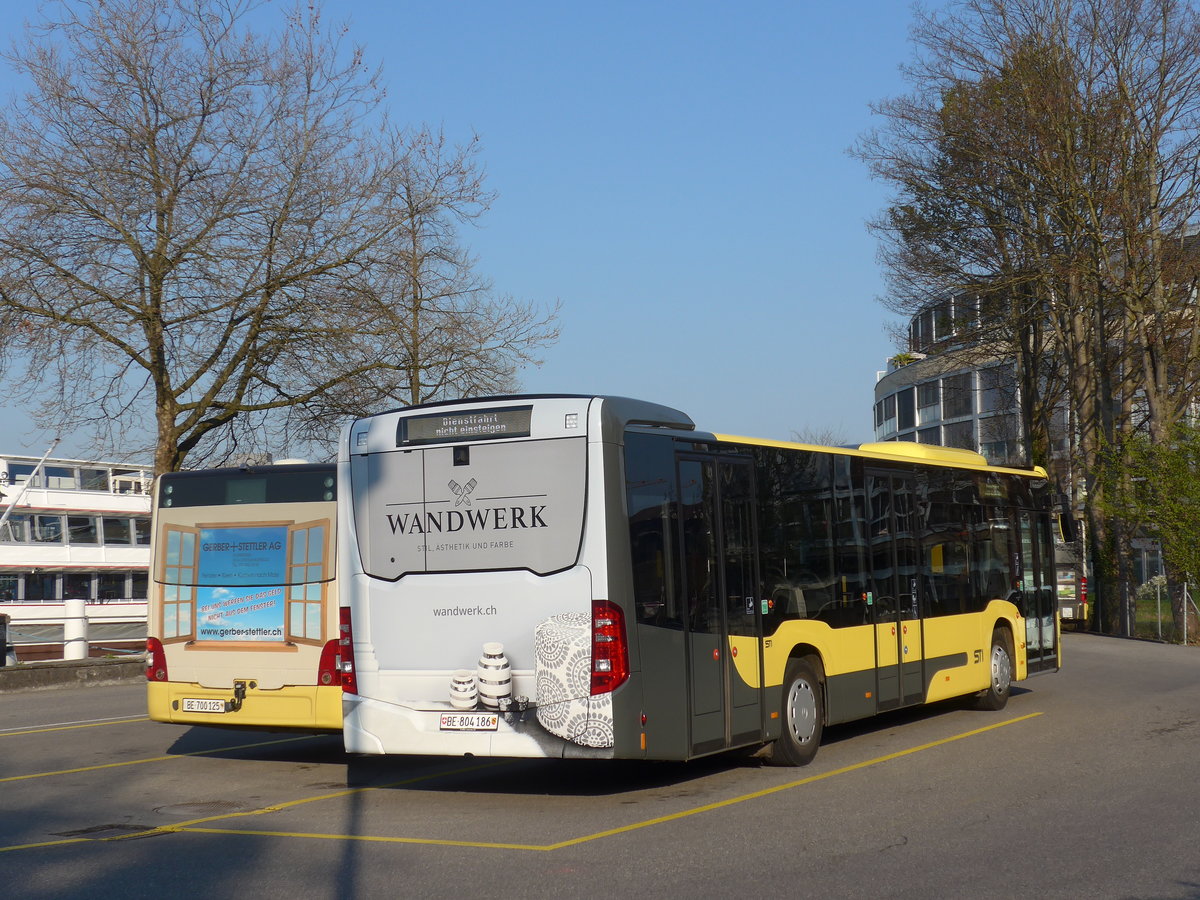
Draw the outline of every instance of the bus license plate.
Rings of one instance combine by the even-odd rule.
[[[224,713],[226,710],[225,701],[217,699],[184,698],[183,701],[183,711],[188,712],[211,713]]]
[[[440,731],[494,731],[498,729],[498,715],[493,713],[443,713],[440,717]]]

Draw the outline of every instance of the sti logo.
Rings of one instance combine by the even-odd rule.
[[[473,477],[466,485],[461,486],[453,479],[448,482],[448,486],[456,498],[454,504],[456,508],[463,505],[470,507],[472,506],[470,495],[476,487],[478,482]]]

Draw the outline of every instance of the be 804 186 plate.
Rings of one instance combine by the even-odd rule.
[[[443,731],[494,731],[498,729],[498,713],[471,712],[465,713],[441,713],[439,727]]]

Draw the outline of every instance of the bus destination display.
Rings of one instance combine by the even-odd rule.
[[[522,437],[528,437],[530,433],[532,406],[523,406],[478,410],[467,412],[450,412],[424,415],[400,419],[398,424],[397,445],[406,445]]]

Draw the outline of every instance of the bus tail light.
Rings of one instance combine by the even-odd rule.
[[[147,661],[146,676],[149,681],[156,682],[166,682],[168,678],[167,666],[164,647],[160,639],[151,636],[147,641]]]
[[[323,646],[318,666],[317,681],[318,686],[326,686],[339,684],[341,679],[339,663],[338,659],[341,645],[339,629],[339,637],[327,641]]]
[[[592,649],[591,694],[596,695],[613,691],[627,680],[629,675],[628,649],[623,612],[620,607],[608,600],[594,600],[592,612]]]
[[[340,675],[341,684],[344,693],[358,694],[357,683],[353,652],[353,641],[351,621],[351,609],[347,606],[342,606],[339,611],[340,615],[338,644],[335,659],[335,666]]]

